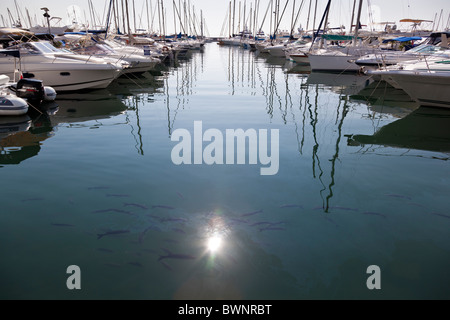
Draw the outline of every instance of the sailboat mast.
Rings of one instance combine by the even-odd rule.
[[[133,9],[133,20],[134,30],[135,34],[137,32],[136,17],[135,2],[134,0],[132,1]]]
[[[235,16],[236,8],[235,1],[237,0],[233,0],[233,13],[232,22],[233,20],[232,25],[232,36],[234,36],[235,28]]]
[[[26,7],[26,12],[29,24],[30,29],[32,26],[32,24],[28,9]]]
[[[237,34],[241,33],[240,32],[240,28],[241,30],[240,26],[241,18],[241,1],[239,1],[239,8],[238,21]]]
[[[19,11],[18,5],[16,0],[14,0],[15,5],[17,13],[18,19],[18,24],[21,28],[22,25],[21,20],[21,13]]]
[[[162,22],[163,33],[164,41],[165,41],[166,34],[165,19],[165,13],[163,3],[163,1],[161,0],[161,6]]]
[[[326,14],[327,15],[330,8],[331,0],[328,0],[328,2],[323,16],[315,33],[314,34],[313,41],[312,39],[312,43],[313,45],[315,41],[318,36],[320,30],[323,22],[325,18]],[[313,47],[314,46],[311,46],[309,51],[311,51]]]
[[[201,37],[203,40],[204,35],[203,28],[203,14],[201,9],[200,11],[200,23],[201,21],[200,29]]]
[[[294,20],[295,10],[296,1],[294,0],[293,3],[292,11],[291,22],[290,37],[289,36],[290,40],[293,38]]]
[[[130,24],[129,15],[128,5],[128,1],[127,0],[125,1],[126,17],[127,21],[128,35],[130,43],[131,43],[132,39]]]
[[[232,36],[232,22],[231,24],[232,14],[231,16],[232,7],[231,0],[229,2],[229,24],[228,22],[229,26],[229,38],[233,37]]]
[[[162,21],[161,17],[161,13],[160,4],[159,0],[157,0],[157,8],[158,12],[159,24],[159,38],[161,38],[162,30],[162,25],[161,21]]]
[[[272,33],[271,35],[272,29],[273,13],[273,0],[271,0],[270,3],[270,26],[269,31],[270,29],[270,33],[271,43],[272,41]]]
[[[313,28],[313,35],[314,33],[314,29],[316,25],[317,8],[318,1],[319,0],[316,0],[315,3],[314,16],[313,21],[313,25],[312,30]]]
[[[353,4],[352,15],[350,23],[350,27],[349,32],[350,33],[352,32],[354,17],[355,10],[356,6],[356,0],[354,0]]]
[[[353,46],[356,46],[357,39],[358,37],[360,22],[361,12],[362,8],[363,0],[360,0],[359,5],[357,19],[355,29],[354,41]]]
[[[307,20],[306,27],[306,32],[308,32],[309,28],[310,13],[311,11],[312,0],[310,0],[309,5]]]
[[[110,24],[111,10],[112,8],[113,10],[113,6],[114,0],[110,0],[109,8],[108,9],[106,25],[105,40],[107,37],[108,33]]]

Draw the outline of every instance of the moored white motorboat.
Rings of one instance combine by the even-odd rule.
[[[28,105],[27,101],[23,99],[18,97],[11,93],[9,91],[6,87],[10,81],[9,77],[4,75],[0,75],[0,116],[19,116],[28,113]]]
[[[385,80],[394,86],[402,89],[412,98],[422,105],[435,107],[450,108],[450,59],[434,58],[430,58],[429,60],[406,64],[397,68],[369,71],[368,75],[379,75]]]
[[[0,53],[0,74],[5,74],[15,79],[18,76],[17,71],[21,71],[24,78],[32,78],[42,80],[45,84],[54,88],[58,91],[71,91],[85,89],[89,89],[106,88],[112,81],[118,77],[122,70],[122,66],[104,60],[89,56],[78,55],[68,51],[61,50],[56,48],[48,41],[42,41],[40,42],[31,42],[21,43],[12,48],[20,51],[19,61],[14,57]],[[13,65],[21,68],[19,70],[11,70]]]
[[[444,54],[448,47],[448,42],[447,37],[450,36],[450,32],[436,32],[431,34],[429,38],[423,43],[407,51],[379,50],[378,52],[360,57],[354,62],[358,65],[362,67],[366,70],[375,70],[384,67],[393,65],[407,61],[414,60],[420,60],[433,55],[440,54]],[[411,41],[415,39],[421,39],[421,37],[400,37],[398,38],[391,39],[391,41],[395,40],[401,42]]]
[[[149,56],[147,57],[140,55],[125,53],[120,53],[116,51],[112,48],[106,44],[97,43],[97,44],[90,45],[85,47],[79,47],[72,50],[75,52],[83,55],[99,57],[104,59],[108,61],[113,61],[118,62],[122,60],[126,62],[122,71],[122,74],[133,73],[143,73],[152,70],[157,64],[161,62],[160,60]]]

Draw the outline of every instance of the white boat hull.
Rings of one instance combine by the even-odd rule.
[[[339,55],[317,54],[309,54],[308,59],[311,66],[311,71],[334,72],[360,72],[360,67],[354,62],[357,58],[357,56],[349,55]]]
[[[256,42],[255,47],[260,53],[268,53],[267,46],[267,44],[265,43],[257,43]]]
[[[0,96],[0,116],[18,116],[26,114],[28,111],[28,105],[26,101],[20,98],[16,97],[12,95],[7,95],[5,96]]]
[[[286,46],[282,45],[278,45],[280,46],[271,46],[266,48],[268,52],[271,56],[278,57],[284,57],[286,56],[285,53]]]
[[[389,73],[389,77],[393,79],[404,91],[420,104],[424,106],[428,106],[446,108],[450,108],[450,79],[449,72],[445,73],[401,71],[393,71]]]
[[[42,80],[45,85],[52,87],[58,92],[63,91],[73,91],[87,89],[97,89],[106,88],[112,81],[118,77],[122,70],[122,66],[115,63],[109,63],[102,59],[99,59],[93,56],[86,56],[74,54],[58,50],[46,41],[41,42],[32,42],[20,44],[21,56],[20,61],[12,56],[0,55],[0,74],[5,74],[15,81],[19,79],[18,74],[16,69],[20,69],[24,78],[30,78]]]
[[[306,65],[310,65],[309,59],[307,54],[305,53],[301,54],[297,53],[295,54],[291,54],[290,57],[292,60],[298,64]]]
[[[108,87],[111,82],[116,79],[122,70],[114,68],[94,70],[96,69],[87,70],[73,69],[69,69],[65,68],[61,70],[45,69],[45,65],[42,65],[42,68],[34,67],[33,69],[23,68],[23,74],[32,78],[42,80],[44,84],[53,87],[57,92],[66,91],[73,91],[87,89],[102,89]],[[12,78],[14,77],[13,72],[9,73],[4,73]]]

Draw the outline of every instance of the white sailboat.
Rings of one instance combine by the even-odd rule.
[[[363,42],[361,38],[359,38],[359,27],[363,0],[360,0],[359,5],[356,25],[354,35],[353,37],[345,36],[340,36],[346,38],[347,41],[352,40],[352,44],[338,49],[335,48],[331,50],[330,49],[322,48],[316,51],[308,53],[309,62],[313,71],[340,72],[357,72],[361,69],[355,62],[355,60],[362,56],[376,51],[378,46],[370,43]],[[327,35],[322,35],[321,38],[326,39]],[[329,11],[329,6],[327,8]]]

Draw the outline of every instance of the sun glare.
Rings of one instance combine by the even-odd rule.
[[[209,251],[214,252],[216,252],[221,246],[222,242],[222,238],[217,235],[214,235],[208,239],[208,247]]]

